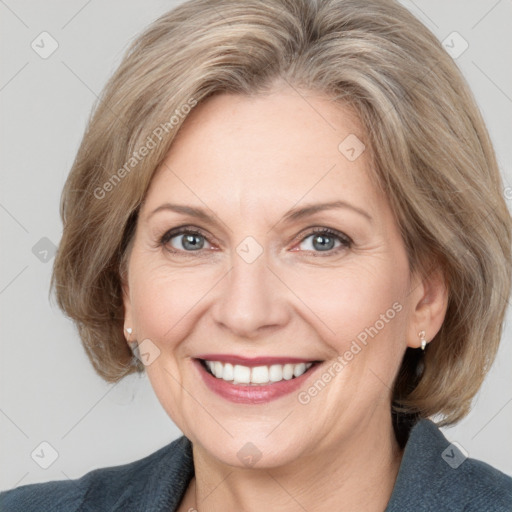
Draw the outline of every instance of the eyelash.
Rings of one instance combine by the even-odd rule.
[[[341,232],[328,228],[323,227],[321,228],[314,228],[299,239],[299,244],[308,238],[316,234],[322,234],[337,238],[342,244],[336,248],[325,251],[313,251],[315,257],[319,256],[323,258],[322,252],[327,256],[331,256],[336,254],[342,250],[351,249],[353,242],[351,238]],[[170,249],[167,246],[168,242],[176,236],[188,234],[202,236],[210,245],[211,243],[202,231],[195,228],[184,226],[185,227],[176,228],[168,231],[160,237],[158,245],[164,248],[170,253],[182,256],[188,255],[192,256],[203,251],[202,249],[195,251],[187,251],[174,249]]]

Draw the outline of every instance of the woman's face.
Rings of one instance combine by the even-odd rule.
[[[364,135],[356,118],[348,111],[319,96],[277,90],[270,95],[251,98],[228,94],[214,96],[193,110],[154,177],[139,216],[125,287],[126,324],[140,344],[150,381],[161,404],[180,429],[207,454],[227,464],[241,466],[257,462],[259,467],[272,467],[328,450],[373,431],[389,434],[391,387],[407,345],[418,346],[421,326],[413,325],[413,312],[424,290],[410,275],[405,248],[386,198],[368,179],[368,152],[361,146]],[[198,358],[220,361],[212,366],[221,378],[209,374]],[[262,381],[274,379],[265,385],[243,383],[247,378]],[[304,374],[300,361],[315,362]],[[319,207],[337,202],[337,207]]]

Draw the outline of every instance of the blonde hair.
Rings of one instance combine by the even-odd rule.
[[[407,349],[395,382],[392,411],[397,418],[443,415],[442,426],[454,423],[468,413],[473,399],[497,353],[511,282],[511,218],[502,194],[503,187],[493,148],[478,107],[460,71],[433,34],[404,7],[392,0],[218,0],[188,0],[155,21],[132,43],[120,65],[106,85],[94,109],[62,194],[61,209],[64,231],[54,264],[52,283],[60,307],[76,322],[85,350],[99,376],[112,383],[143,366],[131,367],[132,355],[124,337],[121,280],[139,208],[155,170],[160,165],[190,109],[213,94],[228,92],[245,95],[264,94],[280,81],[324,95],[355,110],[363,124],[376,182],[386,193],[401,230],[412,271],[419,270],[425,277],[439,265],[449,286],[449,303],[444,323],[422,357],[419,350]]]

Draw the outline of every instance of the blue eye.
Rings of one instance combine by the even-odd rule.
[[[336,253],[341,249],[352,247],[352,242],[350,238],[343,234],[327,228],[316,228],[313,232],[303,238],[301,243],[302,243],[311,238],[310,247],[313,249],[305,249],[308,251],[313,250],[313,252],[321,252]],[[337,240],[340,245],[335,246]]]
[[[170,231],[164,234],[161,240],[161,244],[167,246],[174,239],[178,240],[176,245],[171,244],[172,249],[171,252],[178,252],[184,250],[187,252],[194,252],[202,250],[206,239],[202,233],[196,230],[188,229],[179,229],[177,230]]]
[[[160,239],[159,244],[170,252],[174,254],[198,253],[198,255],[204,252],[205,244],[210,244],[206,236],[200,230],[182,227],[167,231]],[[303,252],[312,252],[315,256],[323,253],[327,256],[335,254],[352,246],[352,240],[347,236],[340,232],[327,228],[316,228],[301,238],[299,246],[307,240],[312,238],[308,248],[300,251]]]

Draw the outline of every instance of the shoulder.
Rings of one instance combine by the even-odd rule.
[[[468,458],[461,467],[462,470],[456,479],[452,479],[459,489],[467,498],[467,505],[464,510],[468,512],[486,510],[490,512],[508,512],[512,511],[512,477],[507,475],[493,467],[479,460]]]
[[[422,511],[432,511],[445,510],[467,512],[485,511],[490,512],[510,512],[512,508],[512,478],[486,463],[466,456],[456,443],[450,443],[432,420],[423,419],[413,427],[406,445],[394,489],[386,512],[411,509]]]
[[[122,511],[151,509],[151,500],[178,502],[192,475],[193,469],[191,443],[184,435],[162,448],[143,458],[127,464],[95,469],[77,479],[24,485],[7,491],[0,492],[0,511],[5,512],[37,512],[35,511],[70,512],[81,509],[85,503],[91,510]]]

